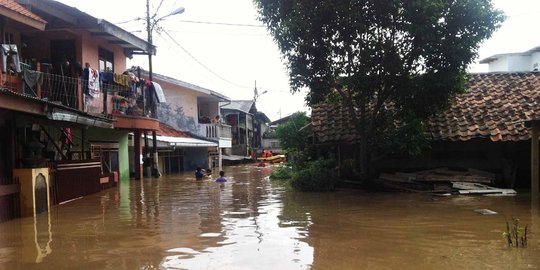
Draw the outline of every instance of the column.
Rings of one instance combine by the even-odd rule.
[[[539,191],[539,123],[536,121],[532,121],[531,149],[531,195],[534,197],[538,197]]]
[[[141,159],[142,159],[142,154],[141,135],[141,131],[135,131],[134,134],[134,152],[133,159],[134,157],[135,175],[135,179],[142,179],[143,175],[143,171]]]

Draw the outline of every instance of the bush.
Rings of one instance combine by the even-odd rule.
[[[274,180],[279,179],[290,179],[292,176],[292,168],[289,166],[281,166],[278,168],[271,172],[270,179]]]
[[[334,161],[330,160],[317,160],[315,161],[307,162],[305,167],[294,173],[290,182],[291,186],[296,190],[303,191],[329,191],[334,190],[336,182],[335,167]]]

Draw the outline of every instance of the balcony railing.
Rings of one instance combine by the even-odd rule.
[[[232,138],[232,130],[230,125],[222,124],[200,124],[199,134],[197,135],[213,140],[225,139],[229,139]]]
[[[136,116],[146,116],[150,115],[151,104],[147,104],[143,94],[147,91],[145,86],[136,87],[136,86],[131,87],[108,83],[100,82],[100,91],[92,95],[88,95],[84,94],[84,86],[88,85],[88,81],[77,77],[63,76],[51,73],[31,70],[23,66],[23,72],[20,74],[2,74],[1,86],[15,92],[59,104],[95,115],[107,115],[122,114]]]

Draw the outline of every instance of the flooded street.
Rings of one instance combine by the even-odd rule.
[[[252,166],[226,167],[227,184],[219,184],[209,180],[196,182],[192,173],[155,179],[136,181],[77,200],[56,206],[47,214],[0,223],[0,269],[540,269],[540,217],[537,206],[532,207],[529,196],[501,197],[464,196],[439,197],[417,194],[389,193],[371,193],[355,190],[341,190],[330,193],[299,193],[291,191],[279,182],[271,182],[268,178],[272,168],[257,168]],[[506,227],[505,219],[519,218],[522,224],[529,224],[532,231],[527,248],[508,248],[502,234]],[[473,210],[486,208],[495,211],[498,215],[481,215]]]

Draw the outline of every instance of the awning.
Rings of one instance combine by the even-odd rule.
[[[191,147],[216,147],[219,145],[215,142],[207,141],[189,137],[181,137],[161,136],[156,136],[157,141],[165,142],[169,144],[170,146]]]
[[[224,160],[237,161],[244,160],[248,160],[252,158],[248,156],[229,155],[223,155],[222,158]]]
[[[93,116],[88,116],[84,115],[74,112],[66,110],[62,110],[57,108],[53,108],[51,113],[47,117],[53,120],[70,122],[84,125],[97,127],[104,128],[114,128],[111,120]]]

